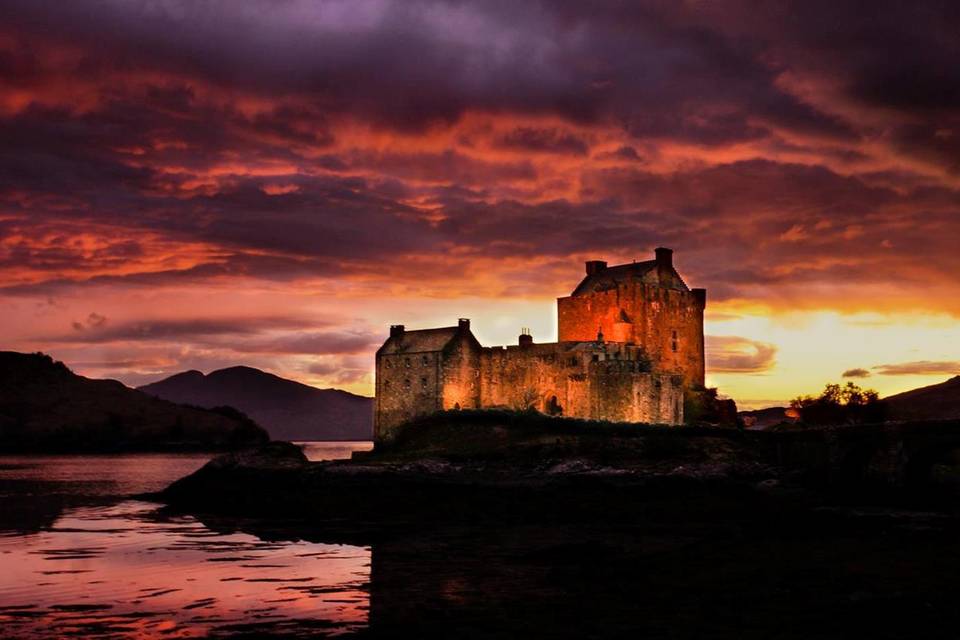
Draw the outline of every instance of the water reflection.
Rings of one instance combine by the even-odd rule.
[[[369,441],[354,441],[328,442],[309,441],[294,443],[300,446],[308,460],[313,461],[344,459],[349,459],[354,451],[370,451],[373,447],[373,442]]]
[[[221,534],[210,530],[189,516],[155,520],[156,504],[127,501],[112,506],[71,509],[49,530],[34,535],[0,539],[0,559],[5,569],[0,575],[0,621],[7,632],[30,637],[62,637],[69,634],[162,633],[168,637],[202,637],[212,632],[245,631],[270,621],[271,626],[305,628],[306,621],[328,629],[349,630],[367,622],[370,550],[366,548],[295,541],[267,542],[247,533]]]
[[[298,540],[268,541],[248,532],[215,531],[193,517],[163,515],[156,504],[121,497],[156,490],[202,466],[208,455],[120,455],[116,456],[40,456],[0,458],[0,637],[193,637],[270,634],[311,637],[317,632],[333,636],[365,627],[368,618],[370,555],[369,547]],[[347,457],[350,449],[336,442],[325,451],[322,444],[311,443],[311,458]]]

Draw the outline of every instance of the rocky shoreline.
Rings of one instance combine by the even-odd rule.
[[[779,508],[783,506],[826,504],[845,498],[894,504],[904,499],[953,493],[951,451],[960,451],[960,425],[951,422],[902,424],[776,433],[752,433],[726,429],[672,429],[615,425],[594,429],[572,421],[516,422],[502,416],[446,416],[416,424],[403,439],[347,461],[309,462],[294,444],[275,442],[255,450],[221,455],[192,475],[174,483],[155,498],[178,509],[209,513],[305,517],[309,519],[389,523],[479,520],[631,520],[653,508],[677,509],[678,517],[695,509]]]

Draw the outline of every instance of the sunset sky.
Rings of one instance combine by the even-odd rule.
[[[521,327],[531,327],[536,341],[556,340],[555,299],[574,289],[589,258],[615,263],[651,258],[654,246],[673,247],[677,267],[691,286],[707,288],[708,382],[746,408],[776,404],[846,377],[887,394],[941,381],[960,371],[960,3],[888,3],[784,2],[568,2],[368,0],[335,1],[3,0],[0,14],[0,349],[48,352],[82,374],[139,385],[179,371],[246,364],[315,385],[372,394],[372,354],[395,322],[411,328],[449,325],[466,316],[483,344],[513,343]]]

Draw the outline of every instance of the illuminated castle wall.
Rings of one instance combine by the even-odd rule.
[[[682,424],[684,389],[704,385],[703,315],[706,291],[688,288],[672,265],[672,250],[657,248],[655,260],[610,267],[599,261],[587,262],[587,275],[570,296],[558,299],[559,342],[536,345],[525,331],[515,346],[483,347],[471,333],[469,320],[461,319],[457,326],[409,331],[397,324],[376,355],[375,439],[388,441],[396,427],[409,419],[442,410],[480,408],[536,409],[548,414],[615,421]]]

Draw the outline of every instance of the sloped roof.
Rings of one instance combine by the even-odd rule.
[[[406,330],[401,337],[390,337],[381,348],[380,353],[410,353],[442,351],[458,334],[459,326],[417,330]]]
[[[685,291],[689,290],[677,272],[671,266],[669,269],[674,277],[667,283],[660,280],[657,260],[649,260],[608,267],[597,273],[585,277],[572,293],[571,296],[580,296],[599,291],[614,289],[618,286],[632,280],[637,280],[651,284],[658,284],[663,287]]]

